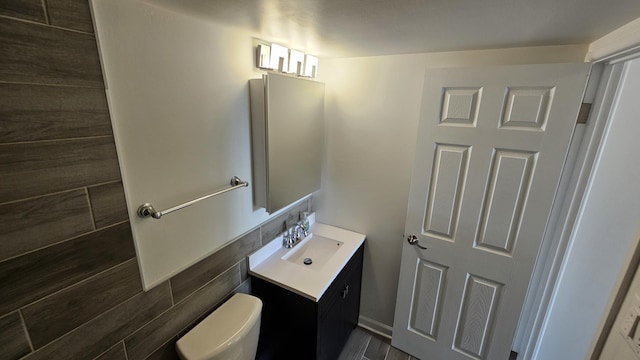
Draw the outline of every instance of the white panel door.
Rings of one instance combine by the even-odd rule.
[[[393,345],[421,359],[508,359],[512,343],[536,257],[544,234],[588,76],[590,64],[552,64],[502,67],[428,70],[425,76],[421,115],[405,230],[405,234],[415,236],[416,243],[429,249],[423,250],[404,241],[392,341]]]

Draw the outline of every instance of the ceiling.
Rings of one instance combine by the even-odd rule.
[[[325,58],[398,54],[565,44],[587,44],[640,16],[640,1],[636,0],[143,0],[155,5],[205,18],[222,25],[245,29],[257,38],[277,43]]]

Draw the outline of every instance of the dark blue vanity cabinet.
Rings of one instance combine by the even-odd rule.
[[[317,302],[280,286],[252,276],[252,293],[263,301],[260,337],[257,359],[262,360],[288,359],[323,360],[334,360],[338,358],[352,330],[358,325],[364,242],[336,277],[329,287]]]

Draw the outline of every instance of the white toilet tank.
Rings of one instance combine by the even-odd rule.
[[[241,293],[237,293],[212,313],[180,339],[176,343],[177,352],[181,359],[188,360],[255,360],[258,342],[260,326],[260,318],[262,307],[262,301],[254,296]]]

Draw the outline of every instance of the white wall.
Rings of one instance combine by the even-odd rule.
[[[626,51],[634,51],[640,48],[640,17],[628,23],[600,38],[590,44],[585,60],[588,61],[596,61],[614,55],[618,55]]]
[[[251,157],[248,80],[262,76],[254,69],[252,37],[246,33],[221,27],[206,21],[153,6],[140,1],[126,0],[92,0],[95,22],[107,87],[107,92],[133,232],[145,286],[150,287],[211,253],[230,240],[267,219],[266,211],[253,209],[251,188],[243,188],[202,202],[157,220],[138,218],[135,212],[140,203],[150,202],[161,210],[228,186],[233,174],[251,182]]]
[[[557,358],[558,354],[562,354],[564,359],[585,359],[589,353],[593,342],[599,334],[601,323],[608,310],[631,252],[640,236],[640,164],[638,160],[640,145],[638,138],[640,131],[640,104],[637,99],[640,92],[640,58],[628,64],[613,113],[597,158],[565,257],[539,342],[534,357],[541,360]]]
[[[368,325],[388,334],[392,325],[409,187],[415,148],[424,70],[428,67],[452,67],[565,62],[582,62],[587,49],[586,45],[522,48],[356,58],[321,60],[319,75],[326,83],[325,117],[327,121],[327,153],[323,176],[322,188],[317,197],[318,221],[350,229],[367,234],[361,306],[361,315]]]

